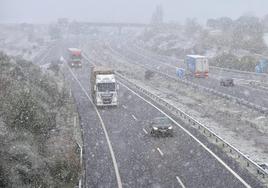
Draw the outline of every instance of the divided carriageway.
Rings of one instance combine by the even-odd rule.
[[[236,98],[242,99],[263,108],[268,108],[268,87],[262,83],[268,79],[267,77],[259,78],[262,80],[255,80],[255,77],[250,77],[245,80],[245,76],[232,72],[228,72],[214,73],[210,73],[210,74],[208,79],[187,78],[187,80],[195,84],[211,89],[215,90],[223,94],[232,96]],[[176,78],[175,72],[176,66],[171,64],[166,61],[165,62],[161,59],[156,58],[157,55],[147,55],[150,53],[143,53],[135,48],[131,47],[131,45],[126,42],[121,42],[119,43],[116,39],[108,44],[111,51],[111,53],[115,53],[120,54],[120,56],[124,58],[130,63],[138,64],[148,67],[153,70],[161,72],[171,77]],[[219,81],[222,76],[230,77],[234,78],[237,83],[235,87],[226,87],[220,86]]]
[[[91,101],[90,92],[90,84],[89,80],[91,63],[99,64],[103,62],[96,60],[84,60],[82,69],[70,69],[67,65],[65,68],[65,74],[71,85],[73,94],[77,103],[81,124],[83,128],[84,142],[84,158],[86,166],[86,183],[87,187],[95,186],[100,187],[205,187],[250,187],[261,186],[256,179],[255,179],[242,169],[240,169],[236,163],[220,152],[217,154],[222,155],[223,160],[216,158],[208,143],[209,147],[201,145],[179,126],[185,124],[184,123],[155,104],[147,98],[133,89],[125,83],[120,82],[120,89],[119,94],[120,106],[113,108],[95,108]],[[165,115],[173,119],[177,124],[175,127],[175,136],[171,138],[154,138],[149,135],[148,120]],[[208,150],[212,152],[213,156]]]
[[[84,60],[82,69],[71,69],[65,63],[63,66],[64,73],[67,81],[70,85],[78,108],[84,141],[84,153],[83,157],[85,166],[85,172],[84,187],[91,187],[192,187],[204,188],[213,187],[262,187],[258,181],[245,170],[239,167],[239,165],[212,145],[207,142],[206,139],[194,131],[191,133],[179,127],[187,127],[184,122],[156,104],[147,97],[135,90],[129,84],[125,83],[121,79],[120,86],[119,97],[120,103],[118,107],[112,108],[95,108],[91,101],[89,76],[90,78],[90,63],[99,64],[98,60],[92,60],[88,61]],[[160,138],[150,137],[147,121],[160,116],[167,116],[174,121],[175,133],[174,137]],[[56,50],[48,52],[46,61],[51,61],[55,57],[59,58],[64,52],[66,44],[57,45]]]

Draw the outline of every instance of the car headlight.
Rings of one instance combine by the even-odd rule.
[[[172,128],[172,126],[168,127],[169,130],[173,129]]]
[[[158,130],[158,128],[157,127],[153,127],[154,130]]]

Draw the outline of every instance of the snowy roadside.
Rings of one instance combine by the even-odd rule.
[[[171,81],[159,75],[155,74],[153,78],[149,80],[144,79],[145,70],[144,69],[133,64],[129,64],[124,60],[115,57],[105,59],[113,59],[107,64],[113,67],[129,78],[133,79],[144,87],[148,88],[152,92],[162,98],[169,101],[195,118],[206,125],[212,130],[258,163],[264,163],[268,161],[268,152],[267,148],[268,142],[268,117],[262,115],[245,107],[242,107],[234,103],[210,94],[199,91],[177,82]],[[96,58],[103,57],[98,55]]]
[[[0,158],[0,174],[5,174],[4,184],[9,187],[16,187],[24,185],[29,188],[33,185],[43,187],[74,187],[77,183],[80,176],[81,164],[79,151],[82,141],[76,109],[73,98],[69,95],[69,91],[62,75],[55,70],[43,71],[37,66],[28,61],[18,58],[11,58],[1,53],[0,63],[1,65],[1,75],[0,79],[1,87],[0,100],[1,104],[0,108],[1,112],[0,123],[0,141],[1,145]],[[23,121],[17,121],[17,113],[21,113],[20,118],[24,118]],[[32,181],[23,181],[28,178]],[[1,153],[5,153],[4,157]]]

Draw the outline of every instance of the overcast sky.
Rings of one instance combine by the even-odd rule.
[[[162,4],[164,11],[164,17],[165,21],[177,21],[184,22],[185,19],[189,17],[191,18],[195,17],[202,22],[208,18],[212,18],[224,16],[228,16],[234,18],[234,19],[246,13],[250,13],[257,16],[262,16],[268,13],[268,0],[0,0],[0,22],[49,22],[61,17],[67,17],[72,20],[91,21],[114,22],[141,22],[146,23],[150,21],[152,13],[157,4]]]

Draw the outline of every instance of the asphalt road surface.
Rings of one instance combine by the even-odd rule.
[[[121,84],[119,97],[120,103],[119,107],[109,108],[102,108],[98,109],[100,115],[108,133],[119,171],[122,187],[202,187],[206,188],[211,187],[245,187],[244,180],[241,181],[194,140],[178,127],[175,127],[175,137],[155,138],[150,136],[147,122],[155,117],[164,116],[161,112],[137,96]],[[67,78],[70,82],[77,105],[80,116],[84,134],[84,144],[86,164],[86,181],[87,187],[117,187],[118,183],[111,154],[108,147],[100,121],[92,104],[88,99],[90,86],[89,81],[90,74],[86,65],[81,69],[67,69],[66,74],[68,74]],[[77,80],[82,84],[80,86]],[[248,182],[255,184],[256,182]]]
[[[84,61],[81,69],[72,69],[64,64],[64,72],[66,79],[70,86],[79,112],[81,126],[83,130],[84,145],[85,183],[86,187],[148,187],[165,188],[180,187],[203,188],[228,187],[232,188],[249,187],[261,187],[260,183],[226,156],[220,156],[223,160],[218,160],[210,146],[205,147],[200,144],[181,128],[174,124],[174,129],[175,133],[174,137],[156,138],[149,135],[148,121],[156,117],[165,116],[165,114],[155,106],[145,101],[145,99],[133,92],[127,87],[120,85],[119,98],[120,103],[118,107],[96,109],[91,102],[90,91],[90,66],[88,62]],[[50,62],[62,56],[67,47],[75,44],[66,44],[66,41],[56,45],[55,50],[50,50],[47,55],[46,62]],[[185,126],[180,120],[175,117],[169,116],[179,124]]]
[[[226,77],[235,78],[240,81],[249,81],[242,76],[236,73],[230,72],[227,74],[223,72],[216,71],[217,74],[212,73],[207,79],[201,78],[196,78],[188,77],[187,79],[199,85],[213,89],[214,89],[220,92],[234,96],[238,98],[242,98],[257,105],[268,108],[268,99],[267,97],[268,93],[267,89],[257,88],[252,87],[243,85],[239,85],[237,84],[233,87],[226,87],[220,86],[220,81],[219,81],[221,77]],[[174,77],[176,76],[175,73],[176,69],[175,65],[172,65],[162,60],[161,58],[157,59],[157,56],[151,56],[146,53],[143,54],[141,50],[139,50],[126,42],[118,42],[115,40],[110,43],[113,50],[117,51],[121,56],[125,58],[127,62],[132,63],[140,63],[141,65],[145,65],[151,68],[162,72]],[[119,43],[120,45],[116,44]]]

